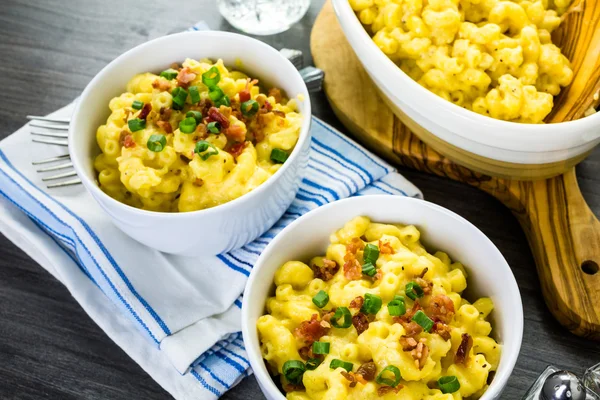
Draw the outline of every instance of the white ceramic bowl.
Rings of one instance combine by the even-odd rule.
[[[245,36],[222,32],[185,32],[164,37],[145,43],[121,55],[100,71],[84,90],[73,114],[69,132],[69,151],[75,168],[85,187],[116,225],[127,234],[140,242],[163,252],[190,255],[214,255],[240,247],[258,237],[276,222],[288,207],[295,196],[308,161],[310,138],[311,106],[306,86],[298,72],[291,63],[273,48],[257,40]],[[174,62],[181,62],[188,58],[222,58],[227,66],[241,61],[244,71],[268,84],[283,89],[291,99],[300,94],[302,99],[298,101],[300,110],[304,117],[299,139],[294,150],[284,165],[263,184],[246,195],[220,206],[200,211],[181,213],[163,213],[147,211],[131,207],[115,200],[100,190],[93,166],[93,160],[100,150],[96,142],[96,129],[106,121],[110,112],[108,106],[110,99],[124,92],[127,82],[136,74],[148,71],[161,71]]]
[[[465,109],[445,100],[424,88],[407,75],[380,50],[363,27],[347,0],[333,0],[333,6],[339,22],[349,43],[386,102],[405,124],[425,141],[437,150],[463,164],[477,170],[502,176],[518,175],[520,166],[505,165],[504,169],[496,168],[505,163],[525,165],[532,169],[542,169],[538,165],[564,162],[568,160],[579,161],[600,142],[600,112],[575,121],[551,124],[526,124],[496,120]],[[546,168],[548,176],[558,168]],[[534,170],[532,177],[543,177],[544,173],[537,174]],[[428,133],[438,139],[429,137]]]
[[[493,381],[481,400],[499,399],[516,362],[520,350],[523,330],[523,314],[520,294],[514,277],[507,263],[497,248],[483,233],[466,220],[452,212],[429,202],[400,196],[374,195],[346,199],[329,204],[312,211],[293,222],[275,237],[262,253],[251,273],[244,293],[242,309],[242,329],[244,342],[253,371],[264,394],[270,400],[282,400],[286,398],[279,391],[269,374],[262,358],[256,326],[257,319],[264,314],[266,298],[273,294],[274,286],[273,282],[275,271],[288,260],[306,260],[318,254],[324,254],[329,242],[329,235],[355,216],[364,215],[377,222],[415,224],[421,232],[421,239],[429,251],[436,250],[447,252],[453,260],[459,260],[466,266],[468,273],[468,293],[472,296],[490,296],[495,304],[492,334],[503,346],[500,364]]]

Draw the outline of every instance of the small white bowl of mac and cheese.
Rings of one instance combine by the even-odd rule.
[[[499,399],[518,357],[523,333],[523,314],[520,293],[510,268],[497,248],[481,231],[459,216],[439,206],[420,200],[396,196],[374,195],[341,200],[311,211],[288,226],[263,251],[250,276],[244,295],[242,310],[242,331],[251,366],[263,392],[268,400],[307,400],[320,399],[341,400],[402,399],[409,400]]]
[[[289,61],[273,48],[252,38],[226,32],[186,32],[160,38],[143,44],[118,57],[100,72],[85,89],[78,103],[70,126],[69,149],[74,166],[88,191],[121,230],[142,243],[164,252],[188,255],[214,255],[240,247],[264,233],[283,213],[294,198],[308,160],[311,112],[307,89],[299,73]]]

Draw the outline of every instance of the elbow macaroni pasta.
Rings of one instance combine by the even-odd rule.
[[[572,81],[573,73],[569,61],[551,41],[550,34],[561,22],[560,15],[566,11],[572,0],[348,0],[361,21],[370,31],[377,46],[406,73],[424,87],[443,98],[469,110],[498,119],[529,123],[541,123],[553,108],[553,97]]]
[[[274,161],[270,155],[275,148],[287,155],[292,152],[299,137],[302,117],[299,113],[296,101],[282,99],[278,90],[269,91],[268,95],[261,93],[256,80],[251,81],[244,73],[227,69],[221,60],[217,61],[186,59],[176,79],[145,73],[135,75],[127,85],[127,91],[109,102],[111,113],[105,124],[98,128],[96,136],[101,153],[97,156],[94,163],[100,188],[111,197],[131,206],[148,210],[166,212],[194,211],[216,206],[240,197],[262,184],[280,168],[283,161]],[[210,92],[219,89],[229,103],[214,107],[225,119],[230,128],[222,127],[214,134],[207,130],[210,120],[210,107],[214,106]],[[174,96],[176,88],[197,86],[201,101],[193,103],[190,94],[185,99],[183,109],[175,109]],[[203,116],[192,133],[185,133],[179,128],[187,113],[192,110],[199,111]],[[144,129],[132,130],[129,124],[143,112],[133,107],[134,100],[152,109],[146,117]],[[245,90],[250,100],[259,104],[258,112],[250,118],[242,113],[240,96]],[[221,76],[215,88],[204,85],[202,75],[215,67]],[[201,139],[213,146],[215,154],[203,159],[195,149]],[[155,135],[165,138],[165,146],[156,152],[148,147],[149,139]],[[179,82],[182,69],[194,78],[189,82]]]
[[[325,255],[313,258],[308,265],[300,261],[288,261],[275,274],[275,295],[266,301],[267,314],[258,319],[257,326],[263,356],[273,373],[280,376],[289,400],[358,400],[381,399],[426,400],[454,400],[479,398],[487,388],[491,372],[497,369],[502,347],[490,335],[492,328],[487,320],[494,307],[491,298],[480,298],[472,304],[461,296],[467,285],[465,268],[459,262],[452,262],[447,254],[440,252],[431,255],[420,243],[420,233],[417,227],[375,223],[364,217],[356,217],[332,235]],[[327,314],[339,307],[352,307],[352,299],[366,294],[376,295],[381,298],[383,305],[376,314],[371,316],[368,328],[359,334],[355,325],[345,328],[329,327],[317,341],[330,343],[330,350],[315,370],[305,370],[300,385],[290,385],[283,373],[283,365],[290,360],[305,361],[306,341],[302,333],[303,325],[315,318],[323,326]],[[407,311],[418,301],[427,313],[436,296],[445,296],[454,306],[455,313],[449,315],[446,337],[434,330],[411,334],[407,325],[391,315],[387,305],[397,294],[405,297]],[[402,379],[397,391],[377,392],[382,386],[372,379],[354,385],[342,374],[343,368],[331,369],[330,364],[334,358],[351,363],[354,374],[363,363],[375,362],[378,373],[391,364],[400,370]],[[379,247],[380,253],[376,261],[377,275],[373,278],[363,275],[359,278],[349,279],[342,265],[349,260],[350,247],[358,238],[363,245],[370,243]],[[410,300],[406,293],[406,283],[416,280],[431,282],[430,291],[416,301]],[[429,352],[419,362],[410,351],[405,351],[402,343],[408,336],[423,342]],[[456,376],[461,387],[454,393],[442,393],[436,382],[442,376]],[[473,341],[465,362],[456,362],[455,358],[464,334],[469,334]],[[317,272],[318,267],[334,260],[340,269],[327,279]],[[325,291],[329,297],[329,302],[320,309],[312,300],[319,291]],[[364,262],[364,250],[355,252],[357,260]]]

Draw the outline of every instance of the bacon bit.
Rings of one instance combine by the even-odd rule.
[[[331,328],[331,324],[327,321],[322,320],[320,323],[321,326],[328,329]]]
[[[422,278],[418,276],[415,280],[416,283],[423,289],[424,295],[428,295],[432,293],[433,283],[429,282]]]
[[[364,303],[364,298],[361,296],[357,296],[357,297],[353,299],[350,303],[349,308],[361,309]]]
[[[197,75],[191,71],[190,67],[185,67],[178,71],[179,72],[176,78],[177,81],[180,87],[187,88],[191,82],[195,79]]]
[[[374,281],[381,280],[383,276],[383,273],[379,268],[376,273],[373,277]]]
[[[388,241],[382,242],[384,241],[379,240],[379,245],[380,253],[383,254],[393,254],[394,252],[394,250],[391,245]]]
[[[201,187],[203,184],[203,180],[199,178],[195,178],[197,179],[192,183],[194,186]]]
[[[422,332],[423,328],[418,324],[411,320],[418,310],[423,310],[418,301],[415,301],[412,308],[405,313],[405,314],[401,316],[396,316],[392,318],[395,323],[400,323],[404,328],[407,336],[414,336]]]
[[[399,340],[400,344],[402,345],[403,351],[411,351],[417,347],[418,343],[415,338],[407,336],[401,336]]]
[[[303,347],[298,350],[299,354],[303,360],[307,360],[310,358],[314,358],[314,355],[312,351],[312,346],[306,346],[304,347]]]
[[[268,100],[265,100],[264,107],[268,112],[272,111],[272,107],[273,108],[271,104]]]
[[[197,140],[205,138],[208,136],[208,132],[205,124],[199,124],[196,129],[195,134],[196,132],[197,136],[195,136],[195,140]]]
[[[230,125],[229,121],[218,109],[214,107],[210,107],[207,114],[208,118],[207,118],[209,123],[210,122],[215,121],[219,123],[223,129],[227,129]]]
[[[379,387],[377,391],[379,397],[380,396],[381,397],[391,392],[393,392],[396,394],[404,387],[403,385],[399,385],[394,388],[390,386],[383,386]]]
[[[353,238],[346,246],[346,248],[347,252],[353,254],[351,255],[356,255],[356,254],[359,250],[363,250],[365,246],[364,242],[359,238]]]
[[[246,138],[246,133],[241,125],[233,124],[226,128],[223,132],[227,137],[229,139],[236,142],[244,142]]]
[[[330,311],[325,313],[322,317],[322,322],[325,322],[330,323],[331,318],[334,316],[335,312],[335,308]]]
[[[251,95],[249,90],[247,89],[245,89],[239,92],[239,97],[240,103],[246,102],[247,101],[251,99]]]
[[[278,110],[272,110],[273,114],[282,118],[286,118],[286,114],[282,111]]]
[[[301,391],[305,390],[304,386],[300,384],[298,385],[288,383],[284,385],[283,388],[286,393],[297,391]]]
[[[360,265],[356,259],[347,260],[343,267],[344,271],[344,276],[349,280],[357,280],[362,278],[362,269]]]
[[[237,143],[231,146],[227,151],[235,157],[233,158],[237,158],[243,151],[246,147],[247,142],[240,142],[242,143]]]
[[[308,344],[318,340],[328,332],[327,328],[324,328],[317,319],[318,315],[317,314],[313,314],[310,320],[302,322],[299,327],[294,330],[294,335]]]
[[[429,350],[425,343],[427,339],[421,338],[414,349],[411,350],[411,357],[415,360],[415,364],[417,368],[422,369],[426,363],[429,352]]]
[[[473,345],[473,338],[467,333],[463,333],[461,337],[461,342],[457,350],[454,360],[455,364],[465,364],[468,359],[469,353]]]
[[[123,142],[122,145],[127,148],[132,148],[136,146],[136,144],[132,136],[133,135],[128,134],[123,138]]]
[[[350,388],[354,388],[357,384],[357,383],[366,384],[367,382],[363,377],[362,375],[357,373],[351,372],[342,371],[341,374],[345,378],[352,383],[348,384]]]
[[[451,338],[451,327],[439,321],[436,321],[432,329],[432,332],[435,333],[439,334],[441,338],[447,341]]]
[[[366,315],[360,312],[358,313],[352,317],[352,323],[356,330],[358,334],[359,335],[360,335],[369,328],[369,321]]]
[[[339,265],[334,261],[329,259],[323,258],[323,266],[320,267],[315,264],[310,265],[315,277],[324,281],[328,281],[333,278],[333,276],[337,273],[339,269]]]
[[[160,79],[156,79],[152,84],[152,87],[161,91],[168,91],[171,89],[171,85],[168,81]]]
[[[377,367],[375,363],[371,361],[363,364],[357,369],[356,374],[360,374],[366,381],[370,381],[375,380]]]
[[[138,116],[139,119],[143,119],[145,120],[151,111],[152,110],[152,106],[150,103],[146,103],[143,107]]]
[[[280,103],[282,99],[282,95],[280,89],[276,88],[270,88],[268,92],[268,97],[274,97],[276,103]]]
[[[173,132],[172,127],[170,123],[166,121],[164,121],[160,120],[156,122],[157,125],[164,130],[167,134],[171,134]]]
[[[455,312],[454,305],[453,301],[448,297],[444,295],[436,295],[430,299],[429,304],[425,308],[425,312],[429,317],[435,321],[438,320],[446,324],[450,323],[453,317]]]
[[[170,118],[172,113],[172,109],[169,107],[161,107],[161,108],[159,111],[159,119],[163,121],[168,121]]]

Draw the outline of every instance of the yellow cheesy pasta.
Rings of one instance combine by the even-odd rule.
[[[94,162],[100,188],[115,199],[131,206],[147,210],[166,212],[185,212],[210,208],[238,198],[262,184],[278,170],[293,150],[299,137],[302,119],[296,101],[285,99],[279,89],[273,88],[262,94],[257,81],[241,72],[227,69],[221,60],[216,61],[186,59],[182,65],[175,64],[158,75],[147,73],[136,75],[127,85],[126,92],[111,100],[109,106],[111,113],[105,124],[98,128],[96,138],[101,151]]]
[[[553,108],[553,97],[572,81],[573,73],[569,61],[552,42],[551,33],[561,22],[560,15],[566,11],[572,0],[349,0],[350,5],[371,34],[378,47],[406,73],[420,84],[441,97],[469,110],[498,119],[529,123],[541,123]]]
[[[467,274],[462,264],[453,261],[443,252],[429,253],[420,243],[420,233],[415,226],[375,223],[364,217],[356,217],[332,235],[325,255],[313,258],[308,264],[300,261],[288,261],[275,274],[275,294],[266,301],[266,313],[257,322],[262,354],[272,373],[281,376],[281,384],[289,400],[367,400],[371,399],[442,400],[477,399],[484,393],[500,359],[501,346],[490,336],[492,329],[488,318],[494,307],[490,298],[483,298],[471,303],[461,296],[467,285]]]

